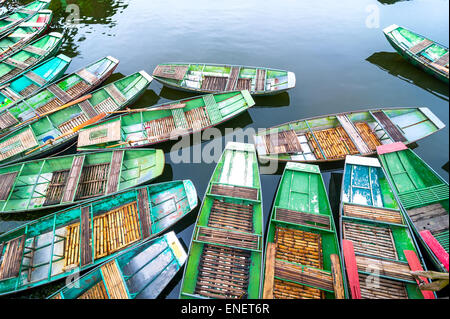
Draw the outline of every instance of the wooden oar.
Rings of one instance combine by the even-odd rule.
[[[146,112],[157,111],[161,110],[165,110],[180,109],[185,107],[187,105],[185,104],[175,104],[177,105],[172,105],[160,107],[151,108],[137,109],[130,109],[128,108],[124,110],[115,111],[111,112],[107,112],[107,114],[112,114],[127,113]]]
[[[40,114],[42,115],[37,115],[25,121],[15,125],[14,127],[21,126],[24,124],[37,119],[48,115],[58,111],[72,106],[82,102],[92,97],[91,93],[87,95],[73,101],[63,105],[50,111]]]
[[[72,130],[65,133],[59,136],[54,139],[50,139],[46,142],[40,146],[32,150],[25,153],[25,155],[31,154],[32,153],[44,147],[49,144],[51,144],[57,140],[58,140],[74,133],[75,133],[84,127],[92,124],[95,123],[105,117],[106,117],[106,113],[104,112],[98,115],[79,125],[73,128]]]
[[[130,141],[132,140],[127,141],[112,145],[108,146],[105,147],[108,148],[113,148],[124,145],[129,144],[135,143],[148,140],[148,138],[145,138],[137,140],[133,141]]]

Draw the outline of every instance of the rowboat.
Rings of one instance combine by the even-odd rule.
[[[111,194],[151,181],[162,174],[164,166],[164,153],[160,150],[146,149],[126,150],[83,153],[58,157],[53,157],[5,166],[0,168],[0,181],[3,185],[0,191],[0,213],[31,212],[46,208],[54,208],[66,206],[95,197]]]
[[[0,87],[0,112],[4,111],[9,106],[14,103],[18,103],[20,101],[33,94],[43,87],[61,78],[64,74],[72,60],[72,59],[62,54],[45,61],[29,70],[27,73],[24,73],[8,81]],[[6,124],[0,118],[0,132]]]
[[[18,8],[9,14],[5,16],[0,19],[0,39],[4,37],[5,34],[23,22],[26,21],[35,15],[39,10],[47,9],[51,1],[52,0],[38,0],[26,5]]]
[[[151,108],[117,111],[126,113],[81,129],[78,138],[78,150],[89,150],[101,148],[142,147],[165,141],[177,137],[190,134],[215,126],[239,115],[255,104],[248,90],[216,94],[210,94],[160,105]],[[98,136],[96,139],[91,136]]]
[[[257,299],[260,295],[263,239],[262,218],[262,200],[260,186],[259,170],[254,146],[250,144],[236,143],[229,142],[226,147],[219,161],[208,186],[192,237],[186,265],[183,277],[180,294],[180,299],[206,299],[211,298],[218,299],[228,298]]]
[[[155,299],[176,275],[185,262],[186,258],[186,252],[173,231],[164,235],[132,247],[119,254],[118,256],[104,263],[80,278],[69,284],[50,296],[49,299]]]
[[[418,156],[411,150],[406,148],[404,144],[396,143],[388,147],[384,146],[377,149],[378,155],[395,192],[398,200],[404,208],[406,212],[408,221],[416,236],[425,248],[425,251],[438,271],[449,272],[449,184]]]
[[[272,95],[284,92],[295,87],[296,82],[295,73],[286,71],[261,67],[254,67],[234,65],[204,64],[176,63],[158,64],[153,73],[153,78],[165,86],[189,92],[208,93],[212,93],[225,92],[239,90],[248,90],[253,96]]]
[[[382,30],[383,31],[387,39],[397,52],[415,66],[419,67],[428,73],[449,84],[449,53],[447,47],[409,30],[394,24]]]
[[[80,272],[99,265],[115,257],[123,250],[137,244],[145,242],[161,234],[195,208],[197,204],[197,196],[195,188],[190,180],[157,184],[136,188],[82,203],[67,209],[48,215],[5,233],[0,236],[0,255],[2,256],[0,268],[0,295],[12,293],[43,285],[70,276],[75,276]]]
[[[32,40],[38,37],[45,32],[48,28],[51,22],[53,14],[51,10],[41,10],[36,14],[28,20],[21,23],[14,29],[10,33],[5,35],[3,39],[0,40],[0,59],[3,59],[11,55],[19,50]]]
[[[23,122],[29,120],[37,115],[41,116],[46,113],[54,110],[86,94],[98,86],[112,74],[120,62],[112,57],[108,56],[100,59],[81,69],[64,77],[57,82],[51,85],[46,81],[42,81],[31,73],[33,79],[45,86],[30,97],[23,100],[17,100],[0,109],[0,133],[4,134],[14,129]],[[29,76],[30,72],[24,75]]]
[[[326,190],[319,167],[315,165],[289,162],[286,166],[276,195],[268,230],[265,250],[264,285],[262,299],[346,299],[346,290],[341,269],[342,265],[335,225]]]
[[[315,163],[337,161],[344,160],[346,155],[375,155],[377,146],[401,141],[407,144],[415,142],[444,128],[444,124],[426,107],[419,108],[390,108],[348,112],[310,118],[291,122],[258,132],[254,138],[259,158],[267,160],[279,161],[310,162]]]
[[[62,34],[54,32],[52,32],[47,35],[40,38],[34,42],[30,43],[14,54],[4,59],[0,60],[0,86],[4,84],[7,81],[22,73],[24,73],[31,68],[56,54],[62,44]]]
[[[149,85],[152,79],[145,71],[141,71],[106,85],[90,94],[61,106],[45,112],[21,123],[21,127],[0,138],[0,165],[6,164],[46,155],[60,148],[76,139],[79,129],[86,125],[92,124],[108,116],[106,113],[123,108],[133,103],[142,95]]]
[[[417,271],[426,269],[420,251],[417,247],[403,212],[400,208],[380,163],[377,159],[357,156],[347,156],[342,183],[340,213],[340,224],[341,244],[345,261],[345,271],[352,299],[412,299],[435,298],[434,293],[427,291],[421,291],[415,278],[411,275],[411,271]]]

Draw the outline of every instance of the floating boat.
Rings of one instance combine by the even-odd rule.
[[[146,146],[176,138],[206,129],[224,122],[235,117],[254,105],[254,101],[248,91],[234,92],[205,95],[160,105],[151,108],[117,111],[124,114],[86,127],[80,130],[78,141],[78,150],[89,150],[101,148],[140,147]]]
[[[344,160],[346,155],[375,155],[377,146],[401,141],[407,144],[415,142],[446,127],[427,107],[420,108],[394,108],[376,109],[364,111],[355,111],[315,117],[291,122],[258,132],[254,139],[258,153],[260,159],[279,161],[310,162],[327,162]]]
[[[262,202],[258,164],[255,150],[253,145],[240,143],[228,143],[219,161],[208,186],[192,237],[190,248],[182,282],[180,294],[181,299],[235,298],[240,299],[257,299],[260,295],[263,240],[263,229]]]
[[[435,298],[434,293],[420,290],[416,281],[410,272],[426,269],[420,251],[417,246],[404,215],[396,200],[393,192],[378,159],[356,156],[346,156],[342,185],[340,213],[340,224],[341,244],[344,254],[346,274],[352,299],[410,299]]]
[[[0,190],[0,213],[32,212],[40,209],[66,206],[95,197],[111,194],[151,181],[162,174],[165,160],[162,150],[147,149],[125,150],[84,153],[31,161],[0,167],[0,181],[3,186]]]
[[[263,299],[346,299],[346,289],[343,278],[339,247],[332,213],[325,187],[319,167],[315,165],[288,162],[285,168],[275,200],[267,234],[264,278]]]
[[[19,50],[34,39],[46,32],[51,22],[53,14],[51,10],[41,10],[30,19],[21,23],[10,33],[4,36],[4,38],[0,40],[0,60],[5,58],[11,55]]]
[[[409,223],[414,232],[421,242],[431,260],[436,268],[440,271],[445,272],[449,272],[449,184],[418,156],[411,150],[401,143],[397,143],[392,145],[379,147],[377,151],[381,162],[396,194],[399,201],[406,211]]]
[[[36,84],[42,84],[43,88],[36,92],[31,96],[24,100],[17,99],[12,101],[4,107],[0,107],[0,133],[4,134],[14,129],[23,122],[29,120],[37,115],[41,116],[77,99],[97,87],[111,75],[119,64],[118,60],[109,56],[100,59],[81,69],[64,77],[57,82],[51,85],[44,79],[42,79],[29,72],[24,74],[24,77],[32,78]],[[5,92],[5,94],[9,93],[8,97],[11,99],[16,95],[10,92]],[[26,92],[30,91],[29,87]]]
[[[156,299],[158,296],[174,277],[185,263],[186,257],[186,252],[173,231],[164,235],[132,247],[119,254],[118,256],[104,263],[80,278],[69,284],[50,296],[49,299]]]
[[[194,209],[197,204],[197,196],[195,188],[191,181],[186,180],[151,185],[132,189],[79,204],[70,208],[43,217],[0,235],[0,295],[22,291],[61,279],[102,264],[106,261],[117,256],[123,250],[139,243],[145,242],[161,234]]]
[[[62,54],[45,61],[31,69],[26,73],[24,73],[8,81],[0,87],[0,113],[10,105],[18,102],[33,94],[43,87],[57,80],[62,77],[72,61],[72,59]],[[0,114],[0,131],[7,125]]]
[[[141,71],[104,86],[90,94],[69,103],[36,116],[26,121],[20,122],[23,126],[0,138],[0,166],[6,164],[46,155],[62,147],[76,138],[79,130],[86,125],[92,124],[108,116],[106,112],[116,111],[133,103],[141,96],[153,80],[145,71]]]
[[[39,0],[33,2],[29,4],[18,8],[14,10],[9,14],[0,18],[0,39],[4,37],[4,35],[24,21],[26,21],[35,15],[39,10],[47,9],[51,1],[52,0]]]
[[[0,85],[1,87],[4,83],[20,74],[25,72],[34,66],[51,57],[57,53],[62,43],[62,34],[54,32],[52,32],[47,35],[40,38],[34,42],[25,46],[21,50],[10,56],[1,60],[0,61]]]
[[[383,30],[384,33],[387,39],[397,52],[415,66],[419,67],[428,73],[449,84],[449,52],[447,47],[402,27],[395,25],[391,25]]]
[[[253,96],[262,95],[272,95],[284,92],[295,87],[296,81],[295,74],[292,72],[261,67],[252,67],[236,65],[200,64],[178,63],[172,63],[168,64],[159,64],[155,69],[153,73],[154,78],[165,86],[185,91],[204,93],[214,93],[241,90],[248,90]]]

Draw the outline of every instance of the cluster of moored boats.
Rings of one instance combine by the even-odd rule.
[[[31,212],[52,208],[58,211],[0,235],[0,295],[10,294],[59,280],[84,270],[91,270],[52,295],[52,299],[155,298],[184,266],[180,298],[339,298],[436,298],[435,293],[426,287],[424,253],[433,263],[433,269],[448,273],[448,238],[449,184],[406,146],[444,128],[444,124],[426,107],[375,109],[320,116],[291,122],[259,132],[254,138],[254,144],[228,143],[212,175],[199,211],[188,254],[174,233],[166,231],[198,206],[198,197],[194,184],[189,180],[147,184],[164,173],[164,151],[145,147],[206,129],[224,122],[244,112],[254,105],[253,96],[278,94],[295,87],[295,73],[267,68],[226,65],[175,63],[158,65],[151,76],[143,70],[102,86],[120,63],[115,57],[104,57],[69,75],[64,75],[72,59],[58,53],[64,36],[54,32],[44,35],[51,22],[50,0],[39,0],[0,15],[0,214]],[[401,27],[392,26],[384,30],[387,38],[401,54],[440,79],[448,82],[448,49]],[[258,159],[287,162],[276,195],[266,235],[264,231],[261,187]],[[153,79],[169,87],[203,94],[191,98],[140,109],[129,108],[147,89]],[[335,224],[318,163],[345,160],[339,211],[339,225]],[[78,153],[62,156],[53,155],[76,141]]]

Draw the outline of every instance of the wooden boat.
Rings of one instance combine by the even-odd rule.
[[[145,71],[141,71],[104,86],[90,94],[69,103],[36,116],[28,121],[21,122],[22,127],[0,138],[0,166],[40,156],[41,157],[60,148],[76,138],[79,130],[85,125],[92,124],[107,116],[106,112],[118,110],[132,104],[142,95],[149,85],[152,79]]]
[[[31,68],[56,54],[62,44],[62,34],[54,32],[52,32],[47,35],[40,38],[34,42],[30,43],[14,54],[1,60],[0,61],[0,86],[11,79],[22,73],[24,73]]]
[[[263,299],[346,299],[346,289],[343,278],[339,247],[332,213],[325,187],[319,167],[314,165],[289,162],[286,165],[275,200],[267,234],[263,294]]]
[[[57,82],[51,85],[46,81],[41,81],[38,77],[31,73],[32,78],[45,85],[44,87],[26,99],[18,99],[7,105],[7,107],[0,108],[0,133],[4,134],[11,130],[16,129],[18,124],[29,120],[37,115],[41,116],[46,113],[54,110],[86,94],[98,86],[112,74],[120,62],[112,57],[108,56],[100,59],[79,70],[64,77]],[[30,72],[24,74],[24,76],[30,76]]]
[[[36,14],[28,20],[21,23],[14,29],[10,33],[5,35],[3,39],[0,40],[0,60],[5,58],[11,55],[19,50],[34,39],[46,32],[51,22],[53,14],[51,10],[41,10]]]
[[[104,263],[80,278],[69,284],[50,296],[49,299],[155,299],[175,276],[184,264],[186,259],[186,252],[173,231],[165,235],[129,248],[114,258]]]
[[[417,262],[421,269],[426,269],[420,251],[417,247],[405,217],[396,200],[394,194],[377,158],[371,158],[356,156],[347,156],[345,166],[342,184],[340,215],[340,223],[341,245],[343,249],[347,279],[351,293],[351,297],[355,299],[381,299],[434,298],[434,294],[430,292],[421,292],[416,281],[410,273],[415,270],[413,261]]]
[[[446,127],[427,107],[421,108],[390,108],[348,112],[310,118],[291,122],[260,131],[254,138],[259,158],[273,161],[316,162],[327,162],[344,160],[346,155],[375,155],[377,146],[401,141],[407,144],[415,142]]]
[[[394,24],[384,29],[383,31],[387,39],[397,52],[415,66],[419,67],[428,73],[449,84],[449,51],[447,47],[409,30]]]
[[[31,161],[0,167],[0,181],[3,186],[0,190],[0,213],[30,212],[46,208],[52,208],[71,205],[79,201],[83,201],[91,198],[110,194],[151,181],[162,174],[164,166],[164,153],[160,150],[147,149],[125,150],[82,153]]]
[[[0,255],[2,256],[0,268],[0,295],[21,291],[61,279],[99,265],[115,257],[123,250],[139,243],[145,242],[161,234],[194,209],[197,204],[197,196],[195,188],[191,181],[186,180],[143,186],[82,203],[67,209],[43,217],[0,235]]]
[[[416,236],[425,248],[425,251],[438,271],[449,272],[449,184],[418,156],[411,150],[406,148],[404,144],[398,143],[392,145],[379,147],[377,151],[381,162],[396,194],[399,201],[406,211],[408,221]]]
[[[5,34],[23,22],[26,21],[35,15],[39,10],[47,9],[51,1],[52,0],[38,0],[26,5],[18,8],[13,11],[9,14],[5,16],[0,19],[0,39],[4,37]]]
[[[246,299],[257,299],[260,295],[263,241],[262,216],[262,202],[258,164],[256,158],[256,153],[253,145],[240,143],[228,143],[219,161],[208,186],[197,220],[193,234],[183,278],[180,294],[181,299],[229,298]]]
[[[295,87],[296,82],[295,73],[286,71],[261,67],[252,67],[236,65],[203,64],[177,63],[158,64],[153,73],[153,77],[165,86],[185,91],[204,93],[214,93],[241,90],[248,90],[253,96],[262,95],[272,95],[284,92]]]
[[[72,61],[72,59],[60,53],[59,55],[43,62],[29,70],[27,73],[24,73],[8,81],[0,87],[0,113],[12,104],[22,100],[36,92],[43,87],[57,80],[62,77]],[[0,118],[0,132],[6,124]]]
[[[146,146],[165,141],[175,137],[191,134],[217,125],[235,117],[255,104],[248,91],[238,91],[225,93],[205,95],[160,105],[150,108],[119,111],[125,114],[86,127],[80,130],[78,141],[78,150],[86,150],[102,148],[139,147]],[[93,140],[93,134],[99,137]]]

